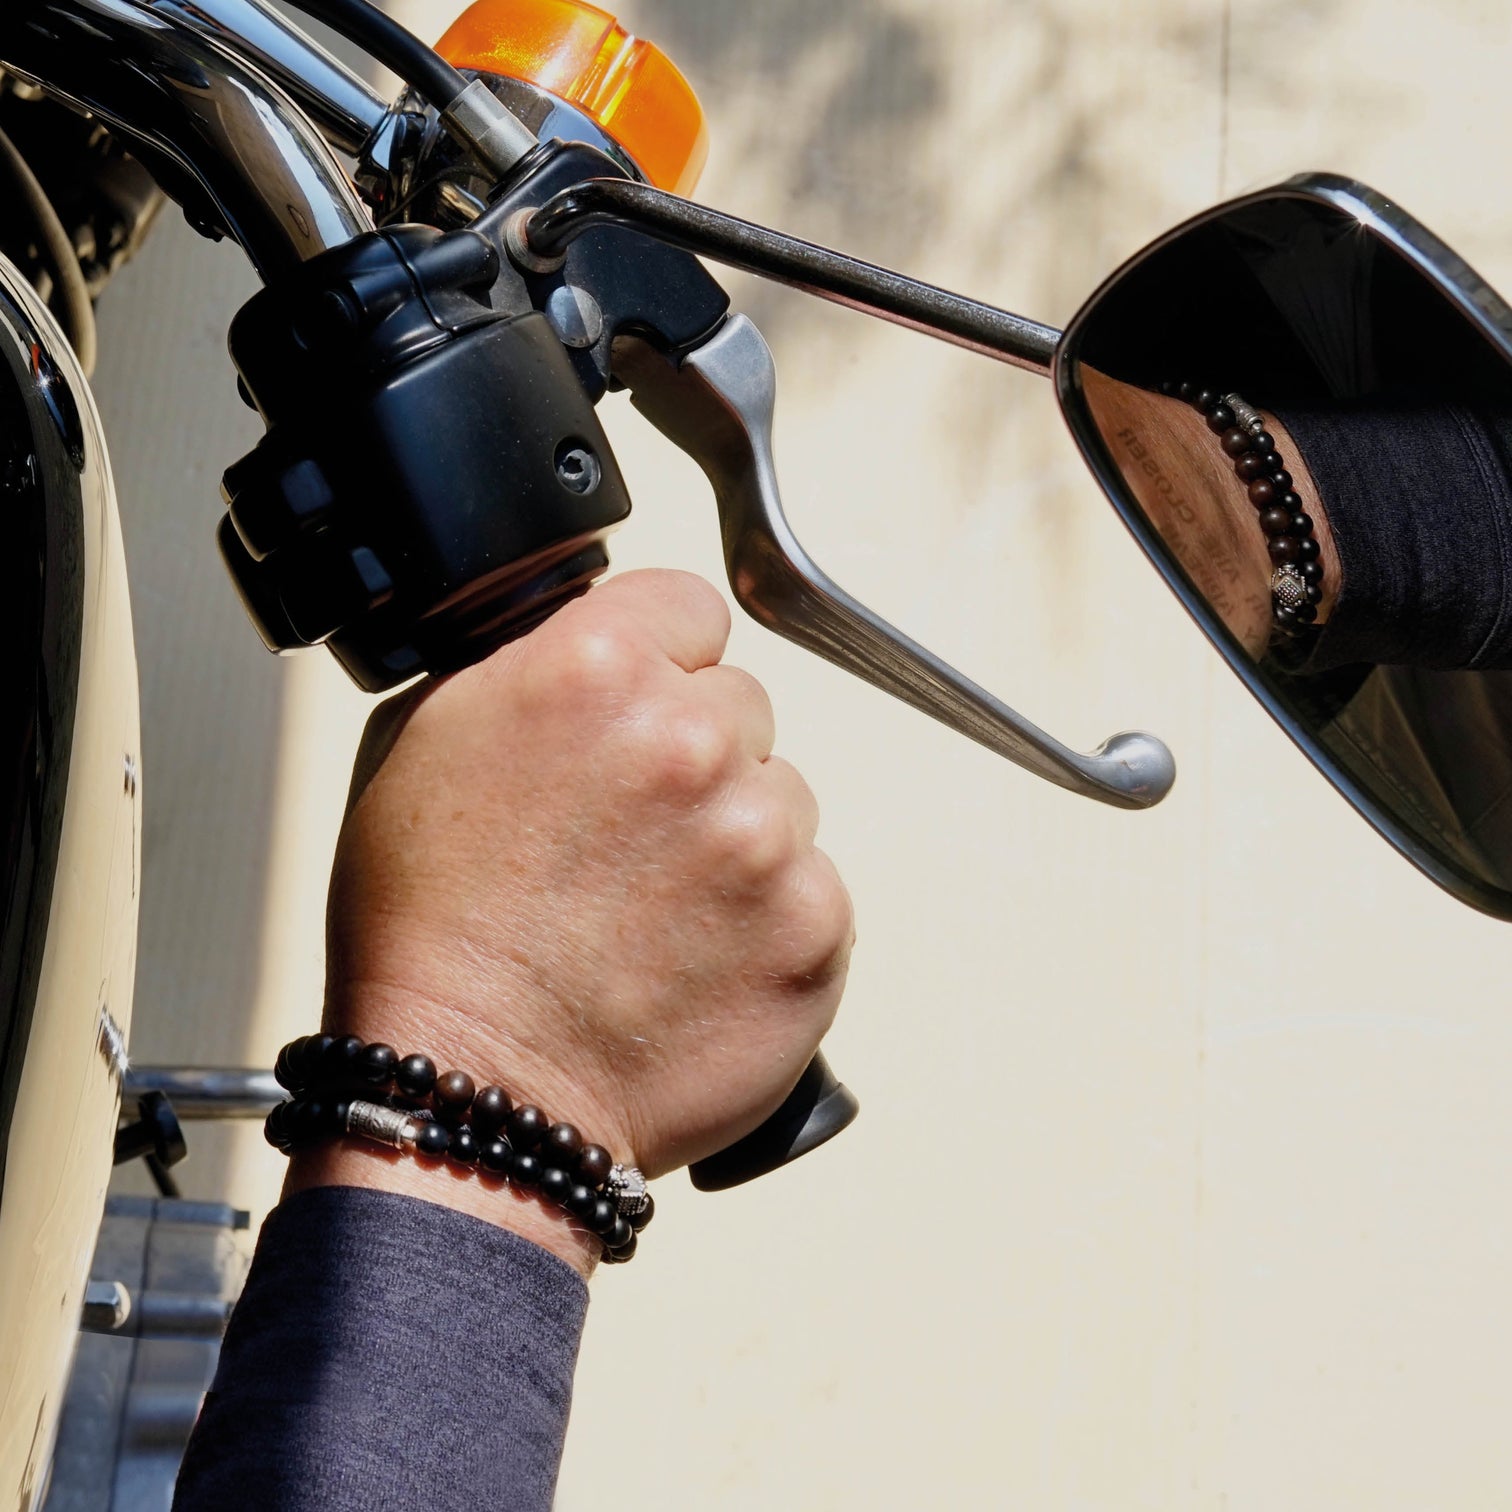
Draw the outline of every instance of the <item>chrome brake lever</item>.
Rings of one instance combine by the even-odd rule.
[[[847,594],[813,562],[795,536],[782,509],[774,461],[775,364],[765,340],[750,319],[737,314],[677,365],[643,341],[623,339],[615,343],[615,371],[643,415],[702,466],[716,493],[728,576],[736,599],[759,623],[1062,788],[1123,808],[1146,808],[1160,801],[1175,781],[1174,758],[1161,740],[1141,732],[1118,733],[1089,755],[1071,751]]]

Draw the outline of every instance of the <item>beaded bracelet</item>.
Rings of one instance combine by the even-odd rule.
[[[275,1079],[292,1095],[269,1113],[264,1128],[269,1143],[285,1154],[327,1138],[355,1135],[429,1159],[446,1159],[462,1167],[478,1167],[518,1187],[532,1189],[575,1218],[603,1242],[605,1263],[623,1263],[634,1256],[638,1235],[654,1216],[654,1201],[638,1168],[617,1163],[606,1148],[586,1141],[573,1125],[552,1121],[533,1103],[516,1105],[500,1085],[477,1086],[469,1074],[455,1070],[438,1075],[434,1061],[422,1054],[401,1055],[390,1045],[322,1034],[300,1037],[282,1048],[275,1063]]]
[[[1319,544],[1313,534],[1314,522],[1306,512],[1262,415],[1235,393],[1224,394],[1194,383],[1163,383],[1162,392],[1185,401],[1202,414],[1232,462],[1257,512],[1273,568],[1270,583],[1273,628],[1294,640],[1315,633],[1312,629],[1323,594],[1324,572]]]

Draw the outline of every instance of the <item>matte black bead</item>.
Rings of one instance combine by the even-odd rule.
[[[512,1109],[511,1100],[501,1087],[493,1084],[478,1090],[473,1099],[471,1117],[473,1128],[480,1133],[490,1133],[503,1125]]]
[[[1264,466],[1267,476],[1284,470],[1285,464],[1280,454],[1272,450],[1261,453]]]
[[[475,1163],[480,1157],[480,1142],[471,1129],[464,1125],[450,1131],[450,1143],[447,1153],[449,1159],[459,1164],[468,1165]]]
[[[297,1053],[291,1055],[290,1070],[298,1090],[308,1089],[314,1082],[321,1059],[327,1047],[333,1042],[331,1035],[317,1034],[304,1037]]]
[[[1259,518],[1260,527],[1267,536],[1278,536],[1290,533],[1293,516],[1283,508],[1273,505],[1261,511]]]
[[[288,1109],[293,1105],[288,1102],[280,1102],[270,1111],[265,1120],[264,1129],[265,1138],[269,1144],[279,1151],[287,1153],[291,1147],[288,1129]]]
[[[1304,591],[1308,602],[1314,605],[1320,604],[1323,596],[1323,588],[1316,584],[1308,584]]]
[[[1233,458],[1238,458],[1251,450],[1249,433],[1238,427],[1234,427],[1224,433],[1221,439],[1221,445],[1226,454]]]
[[[1294,613],[1297,620],[1304,624],[1310,624],[1315,621],[1317,614],[1317,608],[1311,603],[1303,603],[1295,608]]]
[[[470,1108],[476,1089],[473,1078],[463,1071],[453,1070],[445,1073],[437,1078],[433,1092],[433,1102],[439,1115],[449,1118],[459,1118]]]
[[[298,1144],[308,1144],[326,1136],[328,1131],[330,1106],[327,1100],[318,1096],[303,1098],[296,1106],[298,1111],[291,1115],[291,1129]]]
[[[293,1063],[307,1036],[301,1036],[281,1047],[275,1062],[274,1075],[280,1086],[289,1091],[299,1090],[299,1086],[293,1072]]]
[[[1309,536],[1313,533],[1314,523],[1311,517],[1305,511],[1291,515],[1290,533],[1300,538]]]
[[[583,1148],[583,1137],[576,1127],[563,1122],[554,1124],[548,1130],[541,1144],[542,1153],[547,1159],[569,1171],[575,1169],[577,1160]]]
[[[516,1150],[512,1158],[509,1173],[511,1179],[519,1185],[532,1186],[538,1182],[542,1174],[543,1166],[539,1157],[527,1151]]]
[[[1310,585],[1321,585],[1324,575],[1324,571],[1320,562],[1310,561],[1301,564],[1301,571],[1304,581]]]
[[[1194,407],[1206,414],[1220,402],[1222,396],[1216,390],[1208,388],[1201,388],[1193,397],[1191,401]]]
[[[1258,509],[1264,509],[1279,499],[1279,492],[1268,478],[1262,477],[1251,482],[1248,486],[1248,495],[1251,503]]]
[[[351,1102],[351,1098],[341,1097],[331,1102],[328,1114],[328,1133],[338,1136],[346,1134]]]
[[[1162,381],[1159,386],[1162,394],[1166,396],[1175,396],[1178,392],[1180,386],[1173,380],[1168,379]]]
[[[1182,382],[1177,385],[1177,396],[1183,400],[1190,403],[1198,392],[1198,386],[1190,382]]]
[[[422,1054],[411,1054],[400,1061],[395,1073],[395,1083],[399,1092],[408,1098],[417,1100],[428,1096],[436,1082],[436,1067],[429,1057]]]
[[[633,1232],[630,1239],[625,1245],[610,1251],[608,1257],[611,1263],[626,1263],[634,1257],[638,1242],[638,1236]]]
[[[1316,539],[1310,538],[1299,541],[1298,546],[1298,560],[1305,562],[1315,561],[1319,557],[1321,548]]]
[[[581,1180],[595,1190],[601,1187],[607,1179],[614,1163],[611,1155],[604,1147],[594,1144],[589,1144],[584,1146],[577,1159],[577,1171]]]
[[[367,1045],[359,1061],[358,1073],[361,1081],[371,1087],[386,1088],[392,1080],[399,1062],[399,1056],[394,1047],[381,1042]]]
[[[1206,423],[1211,431],[1219,435],[1235,426],[1236,420],[1234,413],[1227,405],[1220,402],[1206,413]]]
[[[1299,543],[1289,536],[1270,537],[1267,544],[1268,553],[1272,563],[1278,566],[1296,561],[1299,548]]]
[[[514,1109],[507,1120],[507,1131],[512,1143],[520,1150],[534,1150],[550,1126],[547,1117],[537,1106],[526,1104]]]
[[[491,1172],[502,1175],[507,1174],[512,1163],[513,1151],[507,1140],[497,1135],[482,1139],[479,1154],[479,1162],[482,1167]]]
[[[1235,470],[1240,479],[1247,483],[1265,475],[1265,469],[1263,459],[1253,452],[1247,452],[1239,456],[1235,464]]]
[[[588,1185],[580,1183],[571,1187],[564,1204],[569,1211],[578,1217],[586,1217],[591,1214],[598,1199],[598,1195],[595,1189]]]
[[[1275,451],[1275,442],[1273,437],[1269,432],[1262,430],[1251,434],[1250,438],[1252,449],[1267,456]]]
[[[1285,607],[1274,607],[1273,612],[1273,622],[1284,629],[1290,630],[1296,628],[1297,622],[1294,612],[1290,609]]]
[[[438,1158],[445,1155],[450,1147],[451,1133],[444,1125],[433,1121],[427,1121],[419,1125],[415,1140],[416,1151],[423,1156]]]
[[[1302,512],[1304,505],[1300,497],[1293,491],[1285,492],[1280,500],[1281,505],[1294,513]]]
[[[638,1232],[644,1229],[651,1221],[655,1213],[655,1205],[654,1198],[648,1193],[645,1199],[645,1204],[641,1211],[629,1216],[629,1221],[632,1228]]]
[[[618,1217],[616,1204],[605,1198],[598,1198],[589,1214],[585,1216],[585,1224],[594,1234],[603,1235],[610,1231]]]
[[[542,1173],[539,1182],[540,1190],[550,1200],[560,1205],[564,1204],[574,1184],[567,1171],[558,1166],[548,1166]]]
[[[633,1236],[633,1231],[627,1220],[621,1216],[617,1216],[611,1228],[602,1235],[605,1243],[611,1249],[620,1250],[629,1243]]]
[[[345,1035],[331,1041],[322,1053],[316,1072],[318,1079],[322,1085],[333,1087],[348,1086],[359,1080],[358,1068],[365,1043],[355,1035]]]

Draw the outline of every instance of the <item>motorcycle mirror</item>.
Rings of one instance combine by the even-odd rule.
[[[1233,670],[1346,799],[1403,854],[1456,897],[1501,919],[1512,914],[1512,634],[1512,451],[1512,312],[1454,252],[1386,198],[1351,180],[1313,173],[1213,209],[1169,233],[1115,272],[1077,315],[1059,345],[1053,374],[1062,409],[1082,453],[1134,537]]]

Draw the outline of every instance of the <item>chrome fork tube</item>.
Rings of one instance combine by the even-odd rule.
[[[158,0],[5,0],[0,7],[0,63],[175,163],[205,190],[224,223],[264,279],[372,228],[348,177],[310,118],[276,85],[207,32],[207,20],[191,25]],[[204,14],[230,16],[241,7],[210,0]]]

